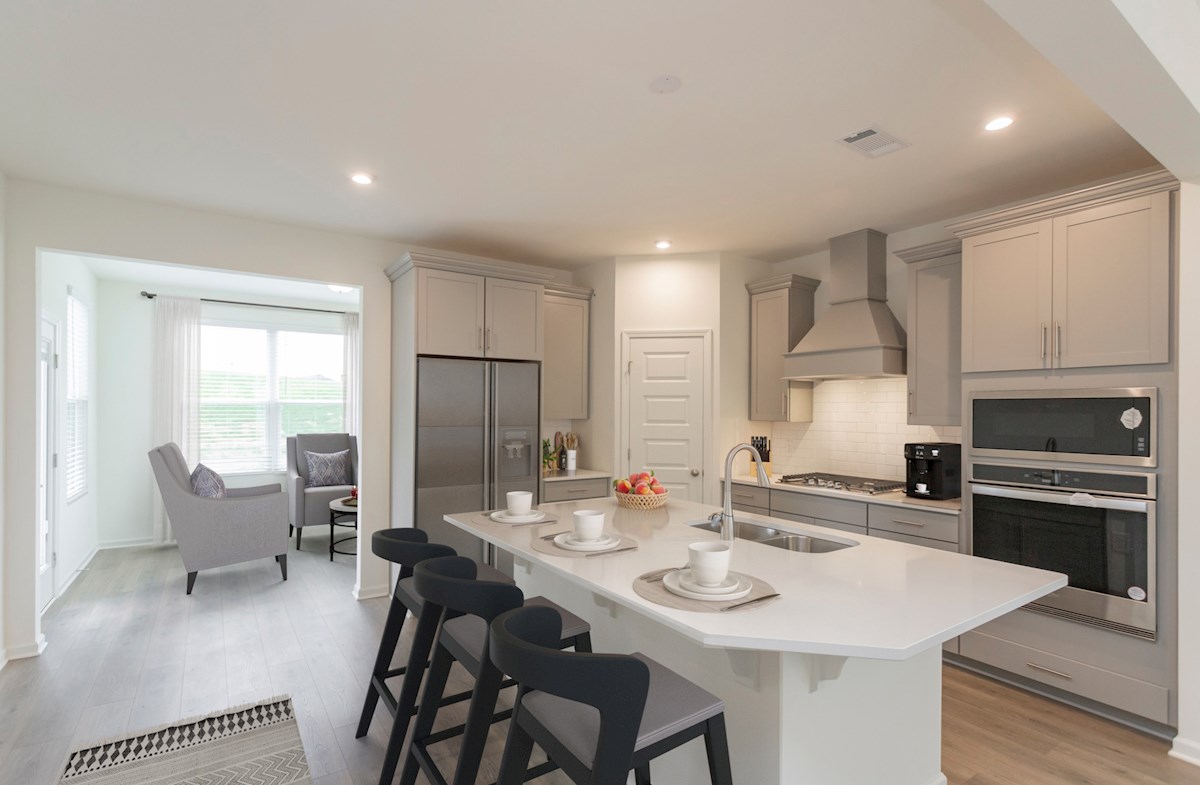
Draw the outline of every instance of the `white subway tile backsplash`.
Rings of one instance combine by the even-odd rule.
[[[903,445],[908,442],[925,441],[961,442],[961,428],[954,426],[909,426],[906,417],[907,383],[903,377],[893,379],[830,381],[814,384],[813,423],[775,423],[771,431],[773,471],[778,474],[820,471],[867,476],[883,479],[902,479],[904,475]]]

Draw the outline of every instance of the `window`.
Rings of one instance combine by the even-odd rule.
[[[66,372],[66,490],[68,503],[86,493],[88,468],[88,363],[89,328],[87,307],[72,295],[67,296]]]
[[[199,432],[199,460],[222,473],[284,472],[287,436],[305,432],[344,432],[343,363],[344,339],[337,316],[333,320],[309,319],[310,325],[256,324],[230,318],[212,318],[206,315],[201,326]]]

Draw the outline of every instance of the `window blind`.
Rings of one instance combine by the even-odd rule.
[[[88,401],[89,375],[88,360],[89,328],[87,307],[72,295],[67,296],[66,372],[66,405],[65,420],[66,486],[67,500],[70,501],[86,493],[88,468]]]

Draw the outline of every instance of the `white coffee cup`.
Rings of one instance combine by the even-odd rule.
[[[724,542],[703,541],[689,544],[689,568],[694,579],[702,586],[711,587],[721,584],[726,578],[728,574],[731,555],[731,544]]]
[[[574,512],[574,530],[576,541],[585,542],[594,542],[602,536],[606,517],[602,511],[594,510],[579,510]]]
[[[928,493],[927,483],[915,483],[915,489],[917,493]]]
[[[511,491],[506,494],[507,503],[508,507],[507,511],[510,516],[521,516],[530,514],[532,503],[532,492],[526,491]]]

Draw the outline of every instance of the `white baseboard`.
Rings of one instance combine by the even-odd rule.
[[[69,577],[63,585],[55,589],[55,598],[47,605],[47,609],[55,602],[62,597],[95,557],[101,548],[97,546],[80,562],[79,566],[74,569]]]
[[[1196,766],[1200,767],[1200,743],[1178,736],[1173,740],[1173,745],[1167,754],[1171,757]]]
[[[39,633],[37,640],[31,643],[20,646],[10,647],[6,650],[6,655],[9,660],[14,660],[38,656],[45,650],[47,643],[45,636]]]
[[[357,600],[364,600],[389,596],[390,590],[390,586],[386,583],[375,586],[367,587],[354,586],[353,595]]]
[[[124,548],[137,547],[156,544],[152,538],[129,538],[131,539],[105,541],[99,544],[98,550],[104,550]]]

